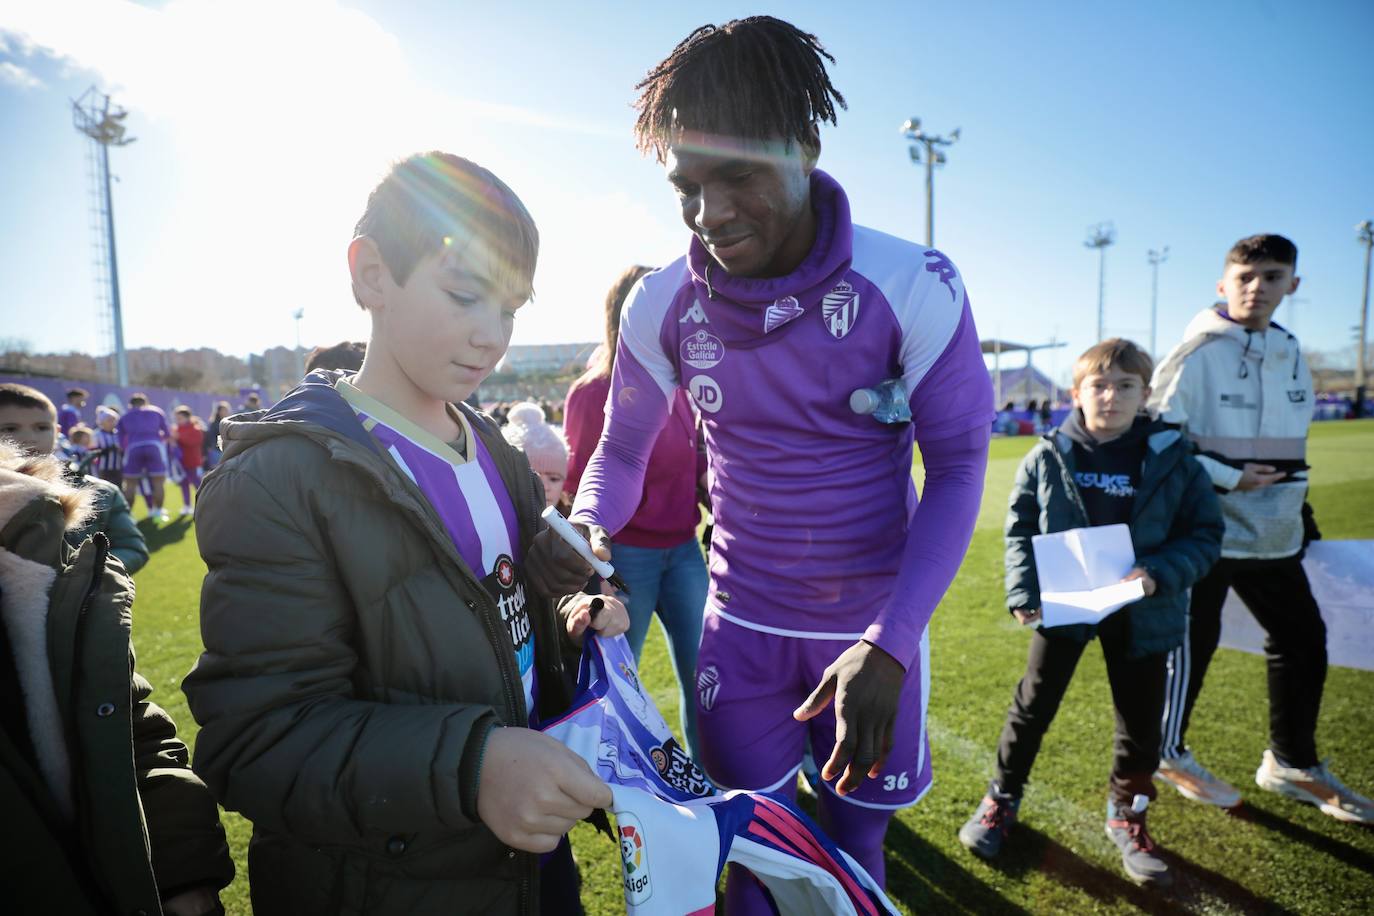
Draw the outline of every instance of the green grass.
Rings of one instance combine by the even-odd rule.
[[[888,835],[889,890],[907,912],[1023,913],[1036,912],[1356,913],[1374,911],[1374,830],[1335,822],[1314,809],[1259,791],[1251,778],[1265,744],[1267,712],[1263,658],[1223,649],[1218,652],[1195,714],[1189,740],[1209,766],[1242,789],[1247,803],[1237,816],[1190,802],[1167,789],[1151,811],[1152,832],[1178,863],[1179,886],[1168,896],[1142,892],[1123,878],[1115,851],[1101,831],[1113,722],[1104,666],[1096,650],[1086,652],[1057,721],[1044,743],[1013,839],[995,866],[974,858],[958,844],[955,832],[978,800],[991,774],[995,744],[1012,690],[1022,673],[1027,635],[1012,624],[1002,606],[1000,525],[1014,469],[1033,439],[994,441],[980,521],[963,568],[934,617],[930,718],[936,783],[923,802],[897,816]],[[202,570],[190,523],[175,521],[149,534],[156,553],[137,579],[134,634],[141,672],[155,684],[154,699],[168,709],[191,744],[196,730],[178,685],[199,652],[198,599]],[[1374,421],[1316,424],[1310,441],[1311,501],[1327,539],[1374,538]],[[1373,673],[1333,668],[1328,677],[1317,740],[1339,775],[1355,789],[1374,794]],[[581,825],[574,833],[574,848],[584,876],[584,899],[591,914],[622,913],[618,856],[607,840]],[[676,722],[676,696],[662,636],[653,628],[641,672],[669,722]],[[245,858],[250,826],[235,814],[224,815],[239,874],[224,896],[229,914],[249,914]],[[176,513],[180,499],[169,491],[169,508]]]

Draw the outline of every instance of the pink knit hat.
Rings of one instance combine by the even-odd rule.
[[[511,407],[507,416],[507,425],[502,428],[502,433],[508,443],[524,451],[534,471],[538,473],[566,474],[568,459],[567,445],[561,430],[548,424],[543,411],[538,405],[530,402],[521,402]]]

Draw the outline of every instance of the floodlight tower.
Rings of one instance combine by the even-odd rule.
[[[1099,291],[1097,317],[1097,341],[1102,341],[1104,330],[1105,253],[1107,247],[1114,243],[1116,236],[1113,222],[1107,221],[1088,227],[1088,236],[1084,243],[1085,247],[1098,249],[1099,255]]]
[[[295,322],[296,340],[295,353],[297,374],[298,380],[303,378],[305,374],[304,361],[304,356],[301,344],[300,323],[304,315],[304,308],[297,308],[292,312],[292,316]]]
[[[94,166],[92,175],[93,207],[94,215],[99,223],[96,239],[97,257],[96,264],[97,272],[108,276],[109,324],[112,330],[117,379],[119,386],[127,386],[129,382],[127,355],[124,344],[112,204],[108,150],[110,146],[123,146],[133,142],[135,138],[127,136],[124,121],[128,111],[112,105],[109,95],[98,92],[93,85],[79,98],[72,101],[74,127],[91,140]]]
[[[1366,369],[1367,331],[1371,268],[1371,252],[1374,252],[1374,221],[1365,220],[1355,226],[1359,241],[1366,249],[1365,267],[1360,322],[1358,328],[1358,335],[1355,374],[1356,395],[1355,402],[1355,417],[1364,416],[1364,403],[1366,392]]]
[[[919,165],[924,161],[926,184],[926,247],[933,247],[933,172],[936,165],[944,165],[947,160],[945,154],[935,147],[948,147],[960,139],[961,128],[957,128],[947,137],[927,134],[922,130],[920,119],[913,117],[904,122],[899,130],[908,140],[912,141],[909,151],[912,162]]]
[[[1156,345],[1157,315],[1158,269],[1160,264],[1168,259],[1169,250],[1168,246],[1164,246],[1159,250],[1150,249],[1147,254],[1147,258],[1152,268],[1151,326],[1150,335],[1150,355],[1153,359],[1157,353]],[[1099,328],[1099,340],[1102,332]]]

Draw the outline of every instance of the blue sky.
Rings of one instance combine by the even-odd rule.
[[[129,346],[210,347],[241,354],[295,341],[291,311],[303,307],[306,345],[366,335],[366,323],[349,296],[343,252],[367,191],[388,159],[434,146],[469,155],[498,172],[526,199],[544,234],[536,300],[517,321],[515,344],[595,339],[603,291],[625,263],[664,263],[680,254],[687,239],[660,167],[631,147],[633,83],[695,26],[758,12],[778,14],[817,34],[838,59],[831,75],[850,105],[824,132],[821,164],[848,189],[856,221],[917,240],[923,239],[924,177],[910,162],[898,126],[913,114],[936,132],[963,129],[936,181],[936,242],[964,272],[982,335],[1021,341],[1066,340],[1054,369],[1093,341],[1098,261],[1082,244],[1087,225],[1111,219],[1119,234],[1107,257],[1106,330],[1146,341],[1149,331],[1149,248],[1171,247],[1160,273],[1160,348],[1176,340],[1192,313],[1212,302],[1223,255],[1233,240],[1256,231],[1282,231],[1299,244],[1302,282],[1294,325],[1311,349],[1346,348],[1358,316],[1363,260],[1352,226],[1374,215],[1374,108],[1368,69],[1374,5],[1367,2],[1065,3],[710,3],[648,8],[632,3],[266,2],[0,3],[0,276],[1,337],[22,337],[40,351],[96,348],[83,139],[72,129],[68,100],[93,82],[114,89],[137,143],[113,153],[120,268]]]

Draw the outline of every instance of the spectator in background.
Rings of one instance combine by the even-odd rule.
[[[193,916],[222,914],[217,892],[231,882],[234,869],[213,797],[188,766],[188,752],[168,714],[148,700],[153,686],[132,669],[129,618],[133,584],[120,564],[107,562],[108,542],[83,521],[105,491],[123,501],[113,485],[76,487],[52,456],[40,453],[55,442],[54,410],[36,448],[0,443],[0,587],[5,599],[0,636],[0,683],[5,705],[0,717],[0,805],[11,841],[10,853],[0,860],[4,912],[92,916],[117,912]],[[5,386],[3,412],[11,424],[23,410],[48,418],[53,405],[20,406],[18,386]]]
[[[85,474],[89,466],[92,443],[92,431],[81,423],[72,427],[67,434],[66,454],[70,461]]]
[[[116,425],[124,455],[123,484],[125,496],[131,507],[142,483],[146,479],[149,488],[145,495],[149,508],[148,519],[164,521],[168,518],[163,506],[165,478],[168,472],[167,443],[169,431],[165,415],[161,409],[148,404],[146,394],[136,393],[129,398],[129,408]]]
[[[133,520],[129,505],[117,486],[106,481],[68,470],[70,484],[92,492],[92,513],[85,524],[68,533],[68,540],[74,548],[96,532],[103,532],[110,541],[110,552],[123,563],[130,576],[145,565],[149,555],[144,537]],[[0,384],[0,439],[10,439],[21,451],[34,456],[48,456],[54,453],[58,444],[55,407],[43,392],[20,384]]]
[[[119,446],[119,438],[115,428],[120,413],[113,408],[103,405],[96,408],[97,428],[94,433],[94,441],[92,469],[97,477],[118,487],[122,487],[122,451]]]
[[[306,373],[319,369],[330,369],[357,372],[361,367],[366,351],[366,343],[359,341],[343,341],[328,347],[316,347],[308,354],[305,364]]]
[[[567,472],[568,448],[562,432],[547,423],[544,408],[532,402],[521,402],[510,408],[507,425],[501,428],[502,435],[509,444],[523,451],[542,484],[546,506],[558,506],[564,512],[571,505],[562,500]]]
[[[1039,415],[1040,429],[1042,432],[1050,429],[1052,421],[1052,409],[1049,397],[1040,402]]]
[[[204,467],[207,472],[218,464],[221,455],[220,438],[221,422],[229,416],[230,406],[227,401],[218,401],[215,406],[213,414],[208,426],[206,437],[207,446]]]
[[[179,450],[179,459],[183,473],[179,482],[183,498],[180,516],[187,516],[193,513],[192,489],[199,490],[202,470],[205,426],[201,419],[193,415],[189,407],[183,405],[176,408],[174,412],[175,422],[172,438]]]
[[[262,405],[260,396],[258,392],[252,391],[247,396],[240,412],[244,413],[256,411],[262,409]]]
[[[81,410],[85,405],[89,394],[86,390],[79,388],[71,388],[66,393],[66,402],[58,409],[58,422],[61,434],[66,436],[74,426],[82,422]]]
[[[636,513],[611,540],[612,562],[629,587],[629,595],[619,596],[627,604],[631,622],[627,637],[638,660],[652,619],[657,612],[665,633],[681,695],[682,726],[690,755],[697,752],[696,703],[690,692],[696,681],[697,658],[708,587],[707,571],[695,534],[700,515],[697,506],[697,483],[705,469],[705,457],[698,454],[695,412],[683,388],[675,389],[670,416],[651,450]],[[604,408],[615,363],[621,312],[627,294],[651,268],[636,265],[626,270],[608,292],[604,313],[604,340],[592,365],[571,385],[565,403],[569,444],[568,491],[573,496],[603,430]]]

